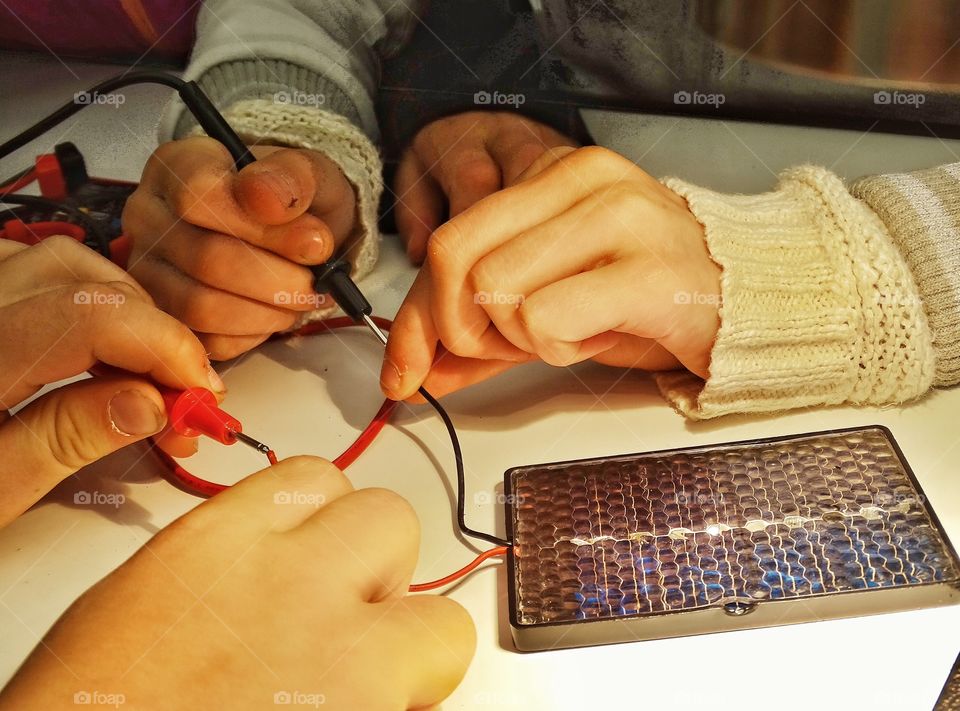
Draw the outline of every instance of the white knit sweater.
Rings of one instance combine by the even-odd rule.
[[[721,325],[711,354],[710,375],[706,382],[684,371],[657,375],[661,391],[680,412],[696,420],[736,412],[757,412],[846,402],[878,405],[900,403],[919,396],[932,385],[935,369],[935,348],[917,284],[885,225],[867,205],[852,196],[837,176],[824,169],[806,166],[783,172],[775,191],[757,196],[724,195],[672,179],[665,184],[684,197],[704,227],[710,255],[722,268]]]

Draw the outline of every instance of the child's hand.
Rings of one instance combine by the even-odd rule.
[[[590,358],[613,365],[661,370],[681,365],[704,377],[708,376],[710,351],[718,328],[719,268],[710,258],[701,226],[688,209],[685,201],[623,157],[602,148],[558,149],[540,158],[518,184],[486,198],[439,228],[430,239],[427,260],[391,328],[380,384],[390,398],[409,398],[426,378],[427,388],[437,395],[477,381],[535,356],[560,367]]]
[[[437,119],[420,130],[401,159],[395,179],[398,200],[395,212],[398,232],[405,243],[410,260],[419,265],[425,259],[427,239],[446,217],[446,206],[452,218],[481,199],[502,188],[514,184],[522,172],[546,151],[555,147],[576,145],[574,141],[546,125],[511,112],[474,111]]]
[[[229,152],[214,139],[200,137],[165,143],[155,151],[144,171],[139,189],[128,200],[123,217],[123,227],[134,243],[128,270],[153,296],[159,305],[194,330],[215,360],[234,357],[260,344],[272,333],[292,327],[299,313],[325,305],[313,292],[311,273],[303,266],[324,263],[355,228],[355,191],[337,165],[318,152],[270,147],[252,148],[259,161],[236,173]]]
[[[36,394],[45,385],[83,373],[98,361],[135,373],[141,373],[162,384],[177,388],[196,386],[222,391],[223,385],[211,368],[203,348],[189,329],[155,307],[149,296],[126,272],[67,237],[54,237],[30,248],[0,239],[0,453],[0,527],[4,526],[70,474],[117,449],[161,431],[167,421],[163,402],[156,388],[140,378],[128,376],[89,379],[58,388],[10,416],[6,412]],[[172,434],[165,447],[174,454],[186,454],[194,449]]]
[[[323,460],[298,456],[252,476],[206,502],[162,531],[131,559],[81,597],[57,623],[0,696],[0,709],[66,708],[79,692],[122,695],[127,708],[264,709],[278,703],[336,709],[422,709],[440,702],[458,685],[472,656],[476,637],[469,615],[456,603],[443,597],[405,595],[418,555],[419,527],[415,513],[402,498],[384,489],[354,490],[341,472]]]

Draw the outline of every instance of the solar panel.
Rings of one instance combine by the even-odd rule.
[[[514,545],[509,560],[511,625],[519,649],[538,649],[650,639],[816,620],[948,603],[960,599],[960,562],[889,431],[873,427],[622,456],[512,468],[505,475],[507,516]]]

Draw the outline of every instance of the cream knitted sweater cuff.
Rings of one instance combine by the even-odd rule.
[[[266,144],[280,145],[317,151],[334,160],[354,189],[357,202],[356,226],[340,253],[351,263],[353,279],[360,279],[371,271],[377,260],[379,251],[378,209],[382,188],[382,163],[377,149],[362,131],[343,116],[314,107],[292,105],[264,99],[237,101],[222,113],[246,145]],[[337,310],[335,306],[306,313],[297,325],[325,317]]]
[[[879,218],[865,205],[851,196],[837,176],[822,168],[804,166],[783,172],[774,192],[753,196],[719,194],[672,178],[665,184],[686,199],[692,212],[703,225],[711,256],[722,268],[720,326],[711,355],[710,376],[706,382],[684,371],[657,375],[660,390],[680,412],[696,420],[738,412],[758,412],[843,403],[883,405],[898,403],[917,397],[930,387],[934,372],[934,355],[930,332],[913,277]]]

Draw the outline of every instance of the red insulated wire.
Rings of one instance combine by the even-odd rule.
[[[484,561],[492,557],[505,556],[508,552],[508,547],[504,546],[499,546],[483,552],[479,555],[470,563],[459,570],[449,575],[434,581],[420,584],[411,584],[409,587],[409,592],[420,592],[432,590],[450,584],[463,577],[475,569]]]
[[[343,453],[333,460],[333,464],[342,470],[350,466],[369,446],[390,419],[391,414],[397,405],[396,401],[387,399],[367,426],[356,439]]]
[[[374,417],[350,446],[332,462],[342,471],[351,465],[369,446],[384,427],[398,403],[387,398]],[[188,493],[205,498],[213,497],[230,486],[205,480],[190,473],[167,453],[155,447],[155,449],[168,468],[169,480],[178,488]],[[467,575],[487,559],[508,554],[508,546],[498,546],[480,554],[470,563],[456,572],[435,581],[409,585],[409,592],[423,592],[445,586]],[[338,317],[309,324],[294,332],[276,334],[269,340],[282,340],[295,336],[305,336],[329,332],[339,328],[357,326],[350,317]],[[393,323],[389,320],[379,317],[372,317],[374,322],[387,331]],[[276,454],[271,449],[266,455],[272,466],[277,463]]]
[[[37,177],[36,169],[34,168],[28,171],[18,178],[6,185],[0,187],[0,197],[14,192],[25,187],[34,181]]]

